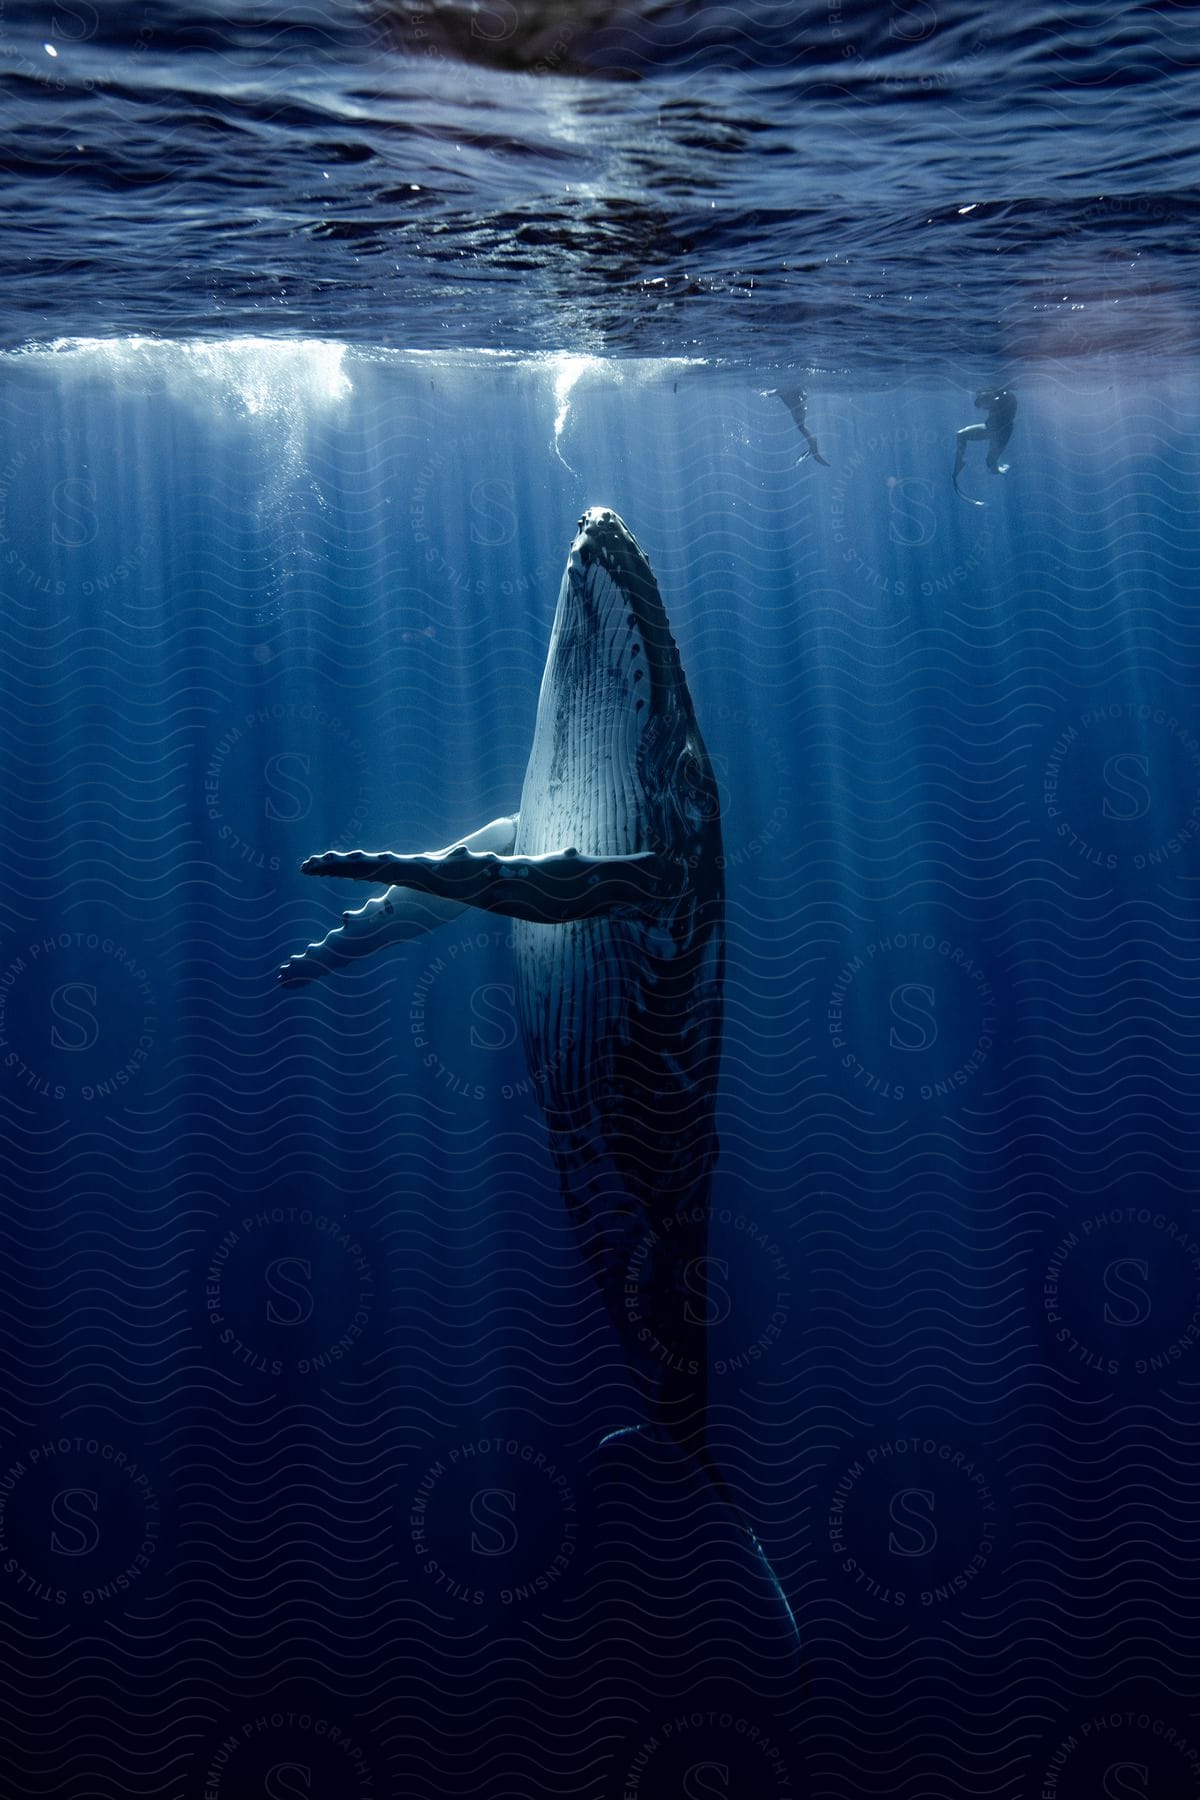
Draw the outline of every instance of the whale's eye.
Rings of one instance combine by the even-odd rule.
[[[696,755],[688,748],[681,753],[676,766],[675,796],[679,812],[691,828],[696,829],[717,819],[720,813],[720,803],[715,784],[705,771]]]

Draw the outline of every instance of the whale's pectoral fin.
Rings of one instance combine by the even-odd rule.
[[[329,932],[323,939],[288,959],[279,971],[279,982],[292,987],[309,983],[356,958],[420,936],[462,913],[462,906],[392,886],[383,896],[369,899],[360,909],[342,914],[342,924]]]
[[[680,898],[687,884],[687,864],[650,851],[616,856],[590,856],[574,850],[523,856],[474,851],[463,845],[432,855],[408,856],[385,852],[328,853],[303,863],[305,873],[370,881],[385,881],[443,899],[536,923],[556,924],[605,914],[658,912]]]
[[[342,915],[342,923],[323,938],[292,957],[279,970],[279,982],[289,986],[304,985],[357,958],[392,945],[411,941],[459,915],[468,903],[428,891],[418,892],[403,886],[390,886],[385,894],[368,900],[362,907]],[[515,841],[517,821],[516,815],[495,820],[461,841],[461,847],[482,850],[509,851]]]

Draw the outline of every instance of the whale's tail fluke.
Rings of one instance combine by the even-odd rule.
[[[682,1452],[699,1465],[716,1494],[729,1509],[742,1532],[746,1535],[753,1553],[782,1610],[795,1645],[801,1644],[799,1630],[785,1591],[753,1526],[727,1480],[713,1458],[702,1433],[696,1433],[687,1441],[676,1440]]]
[[[648,1438],[661,1443],[669,1443],[688,1460],[698,1466],[715,1494],[748,1541],[753,1556],[768,1587],[774,1595],[795,1648],[799,1649],[801,1642],[799,1628],[784,1588],[752,1523],[709,1449],[703,1432],[697,1430],[683,1431],[651,1424],[640,1424],[616,1429],[600,1439],[600,1448],[627,1438]]]

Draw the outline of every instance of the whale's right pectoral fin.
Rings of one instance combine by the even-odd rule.
[[[332,852],[308,859],[301,867],[310,875],[376,882],[386,880],[423,894],[531,922],[553,925],[610,914],[655,913],[673,905],[682,897],[689,876],[685,862],[650,851],[592,856],[572,848],[557,852],[516,855],[462,846],[430,855],[401,855],[389,852]]]
[[[368,900],[361,908],[342,914],[342,922],[318,942],[290,958],[279,970],[280,983],[290,986],[305,985],[359,957],[418,938],[467,910],[465,904],[453,898],[392,885],[383,895]],[[515,841],[517,818],[512,816],[493,821],[459,842],[472,850],[507,854]]]

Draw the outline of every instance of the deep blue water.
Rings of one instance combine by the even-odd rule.
[[[1200,1222],[1197,1217],[1200,397],[1194,342],[1195,15],[1187,6],[1018,8],[1004,18],[947,6],[477,10],[86,8],[40,17],[9,2],[0,21],[8,122],[0,461],[4,681],[0,1013],[5,1188],[0,1336],[0,1795],[244,1800],[287,1795],[692,1800],[692,1796],[1032,1800],[1199,1794]],[[658,1445],[598,1440],[640,1416],[639,1394],[569,1229],[516,1030],[507,921],[481,912],[298,992],[276,986],[276,966],[357,902],[298,872],[316,849],[438,846],[517,805],[562,565],[581,508],[598,501],[627,518],[655,568],[720,786],[729,894],[729,960],[713,1230],[712,1437],[796,1614],[798,1660],[772,1594],[704,1481]],[[1009,474],[992,479],[974,446],[957,499],[949,469],[976,387],[1004,379],[1019,395]],[[803,369],[822,468],[768,386]]]

